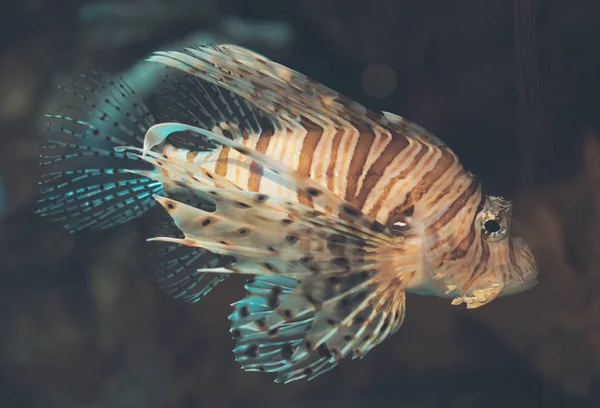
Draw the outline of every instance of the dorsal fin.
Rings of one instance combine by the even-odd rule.
[[[311,122],[324,129],[354,129],[375,134],[379,144],[383,146],[396,135],[416,139],[453,153],[451,149],[432,133],[404,118],[387,112],[375,112],[330,88],[296,71],[275,62],[257,53],[235,45],[212,45],[200,46],[196,45],[181,51],[157,52],[147,60],[180,70],[207,83],[216,85],[226,91],[228,95],[234,94],[248,101],[250,105],[270,118],[275,128],[285,128],[295,131],[304,126],[303,120]]]
[[[157,122],[176,122],[191,125],[217,133],[233,139],[240,139],[255,135],[259,135],[263,132],[274,133],[274,119],[233,92],[208,81],[175,68],[165,66],[162,79],[158,84],[151,101],[157,116]],[[177,147],[189,149],[195,151],[208,150],[214,148],[213,144],[194,133],[182,132],[169,135],[169,143]]]
[[[276,63],[256,53],[234,45],[198,46],[188,48],[183,52],[156,52],[149,60],[173,67],[217,85],[242,97],[261,110],[271,115],[291,130],[300,125],[301,116],[322,127],[342,127],[355,126],[373,129],[383,134],[388,131],[381,125],[387,120],[381,115],[368,110],[363,106],[331,89],[293,70]]]

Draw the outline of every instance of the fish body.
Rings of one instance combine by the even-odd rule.
[[[446,203],[455,202],[454,206],[470,206],[473,211],[456,214],[452,222],[457,226],[473,224],[473,214],[484,198],[479,184],[472,175],[463,168],[455,155],[446,146],[439,146],[395,132],[380,136],[382,140],[377,144],[374,134],[357,132],[326,132],[306,124],[302,131],[277,130],[264,121],[262,130],[254,134],[240,134],[239,145],[262,152],[270,158],[286,164],[299,174],[309,177],[379,223],[401,229],[410,223],[419,230],[419,238],[414,237],[423,252],[434,249],[439,243],[444,230],[435,224],[447,212],[454,212]],[[209,152],[198,152],[164,143],[161,153],[174,162],[186,161],[192,165],[209,170],[245,190],[282,198],[313,208],[326,209],[316,206],[310,195],[286,183],[285,179],[264,172],[262,166],[253,166],[253,161],[228,146],[219,146]],[[415,275],[406,290],[447,297],[445,286],[431,283],[426,268],[416,268]],[[471,230],[465,230],[463,235],[456,234],[458,227],[449,225],[447,244],[457,246]],[[469,279],[466,273],[464,277],[454,276],[449,280],[458,284]],[[448,256],[444,251],[437,263],[443,263]],[[430,204],[439,202],[440,212]],[[169,192],[168,184],[164,189]]]
[[[462,166],[456,155],[442,141],[419,126],[391,113],[375,113],[301,74],[246,49],[227,45],[189,48],[183,52],[157,52],[148,60],[171,67],[157,91],[160,117],[142,127],[145,134],[141,144],[135,131],[126,132],[129,139],[108,138],[102,151],[110,158],[129,160],[122,168],[128,178],[143,186],[143,200],[151,194],[166,211],[168,218],[160,221],[165,233],[151,239],[169,245],[158,253],[160,280],[173,294],[195,302],[231,273],[255,275],[246,286],[248,295],[234,305],[231,331],[237,342],[235,356],[245,369],[278,373],[277,381],[287,382],[301,378],[313,378],[330,369],[346,356],[361,357],[399,328],[404,320],[406,292],[452,298],[452,303],[478,307],[500,296],[532,288],[538,280],[535,259],[523,240],[511,234],[511,204],[503,198],[485,195],[478,180]],[[97,208],[86,215],[86,225],[75,212],[75,225],[94,226],[94,219],[115,219],[114,225],[127,219],[116,217],[121,207],[136,205],[142,200],[126,189],[118,199],[90,203],[85,191],[74,198],[69,180],[80,182],[68,167],[52,180],[40,211],[43,215],[64,214],[65,203]],[[147,202],[135,212],[128,207],[130,217],[139,215],[150,206]],[[89,143],[69,144],[82,154]],[[105,196],[102,189],[95,188],[92,195]],[[90,136],[95,136],[95,125],[90,125]],[[62,153],[62,163],[73,158]],[[53,146],[65,150],[64,141]]]

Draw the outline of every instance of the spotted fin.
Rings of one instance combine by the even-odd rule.
[[[277,119],[280,124],[290,129],[296,129],[302,126],[301,119],[306,119],[324,128],[357,126],[361,128],[374,129],[379,132],[387,132],[383,125],[388,122],[383,115],[369,111],[364,106],[313,80],[298,72],[276,63],[256,53],[234,45],[210,46],[189,47],[184,51],[157,52],[147,60],[170,66],[217,85],[242,97],[259,109]]]
[[[231,264],[233,258],[212,253],[203,248],[191,247],[171,242],[154,241],[150,245],[150,268],[159,284],[161,290],[173,298],[193,303],[197,302],[209,293],[212,289],[230,275],[228,274],[200,273],[198,269],[218,267]],[[162,210],[152,216],[152,236],[162,236],[174,238],[183,238],[183,235],[169,215]],[[193,206],[210,209],[209,205],[205,202],[181,193],[170,194],[170,197]]]
[[[353,129],[374,133],[384,146],[391,134],[399,134],[426,142],[451,152],[450,148],[434,135],[417,125],[399,116],[386,112],[374,112],[353,100],[322,84],[296,71],[275,62],[259,54],[239,46],[226,44],[218,46],[214,45],[194,46],[187,48],[182,52],[176,51],[161,51],[155,53],[147,60],[175,68],[220,87],[245,99],[258,109],[270,115],[280,125],[293,130],[303,127],[302,119],[307,120],[325,129]]]
[[[62,223],[66,229],[72,232],[84,229],[102,229],[126,222],[143,214],[155,204],[152,195],[164,193],[160,182],[128,172],[127,169],[150,170],[151,166],[135,157],[114,151],[113,147],[124,144],[141,146],[144,133],[154,123],[154,119],[144,104],[121,78],[104,73],[92,72],[74,79],[67,86],[60,86],[60,96],[65,99],[65,104],[57,112],[47,115],[47,130],[52,134],[43,146],[44,152],[41,156],[41,163],[44,173],[40,182],[41,190],[37,212],[41,216]]]
[[[304,378],[310,380],[336,367],[341,360],[351,354],[354,358],[364,356],[374,347],[395,332],[402,324],[405,312],[405,299],[404,292],[385,287],[371,274],[360,273],[337,277],[314,276],[300,282],[284,276],[260,276],[246,285],[247,294],[245,298],[234,304],[235,309],[229,318],[232,322],[231,333],[236,340],[235,357],[245,370],[278,373],[275,381],[286,383]]]

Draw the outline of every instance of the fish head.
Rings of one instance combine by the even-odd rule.
[[[463,287],[463,299],[469,308],[475,308],[488,303],[499,296],[504,296],[526,291],[536,286],[538,282],[538,268],[534,255],[524,239],[512,234],[512,203],[500,197],[486,196],[484,204],[476,216],[474,226],[477,236],[482,245],[482,251],[487,254],[481,261],[485,264],[475,266],[477,271]],[[462,303],[459,299],[456,303]]]

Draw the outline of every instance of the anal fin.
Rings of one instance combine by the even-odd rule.
[[[245,298],[234,304],[235,309],[230,318],[232,325],[231,331],[236,341],[234,354],[245,370],[277,373],[276,382],[289,382],[304,378],[312,379],[334,368],[347,356],[361,357],[399,328],[403,322],[405,310],[404,292],[395,288],[386,288],[374,277],[367,277],[363,274],[352,274],[345,277],[338,277],[334,280],[321,276],[307,279],[299,283],[292,279],[282,276],[260,276],[246,286],[248,293]]]
[[[308,315],[287,323],[274,330],[265,331],[260,326],[261,322],[266,321],[266,317],[275,311],[280,304],[285,301],[294,290],[298,284],[296,280],[282,276],[257,276],[256,279],[250,280],[246,286],[248,292],[245,298],[233,304],[235,308],[229,318],[232,322],[231,332],[237,344],[234,350],[235,357],[245,371],[271,372],[279,374],[276,381],[300,379],[310,372],[313,378],[337,366],[338,362],[330,362],[327,356],[321,356],[317,353],[304,360],[303,367],[298,367],[292,361],[292,357],[297,349],[302,346],[304,337],[312,325],[314,316]]]

